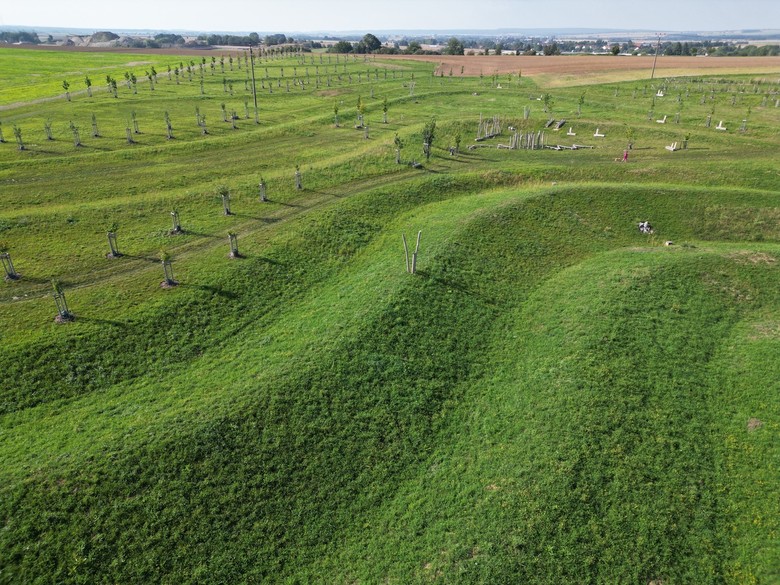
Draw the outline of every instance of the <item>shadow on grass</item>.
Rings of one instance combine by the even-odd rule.
[[[465,287],[461,284],[427,271],[418,269],[415,274],[415,276],[428,280],[443,288],[456,291],[464,295],[477,299],[486,305],[492,307],[496,307],[496,303],[495,299],[486,296],[480,293]]]
[[[27,275],[19,272],[19,277],[15,279],[5,281],[10,283],[21,282],[25,282],[38,285],[51,285],[51,279],[32,276]],[[0,282],[4,282],[1,279]]]
[[[187,288],[193,288],[207,292],[211,293],[213,295],[228,299],[233,300],[240,298],[235,292],[227,291],[219,287],[211,285],[196,285],[192,284],[180,283],[180,286]]]
[[[127,258],[141,260],[152,263],[160,263],[160,257],[145,256],[135,255],[124,253],[123,252],[122,256]]]
[[[129,327],[129,324],[125,322],[100,318],[94,317],[84,316],[78,313],[77,320],[82,322],[93,323],[100,325],[106,325],[117,328],[126,329]]]
[[[196,231],[187,229],[183,232],[187,235],[197,236],[205,238],[220,239],[223,237],[218,235],[201,232]]]
[[[278,218],[261,217],[249,214],[243,213],[233,213],[233,215],[239,218],[244,218],[251,219],[269,224],[277,223],[282,220]]]

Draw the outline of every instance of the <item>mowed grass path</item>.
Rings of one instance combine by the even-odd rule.
[[[486,80],[439,79],[412,65],[404,78],[357,82],[371,64],[349,61],[349,75],[329,89],[268,93],[259,125],[217,123],[222,79],[209,79],[204,99],[195,84],[161,82],[156,92],[16,109],[11,118],[25,127],[76,114],[86,129],[92,108],[106,121],[106,136],[76,149],[63,138],[18,152],[11,143],[0,148],[1,228],[23,278],[4,287],[0,315],[3,326],[0,444],[1,582],[549,582],[735,583],[776,581],[779,566],[777,402],[779,186],[775,162],[777,110],[762,101],[773,86],[744,79],[665,81],[670,98],[679,90],[685,114],[679,127],[646,120],[652,86],[588,87],[582,118],[575,116],[580,89],[556,95],[554,109],[571,118],[585,141],[598,124],[608,135],[594,150],[517,152],[482,148],[450,157],[446,149],[459,131],[468,145],[480,112],[535,131],[545,125],[533,83],[514,79],[499,91]],[[420,159],[420,128],[434,114],[439,122],[433,157],[422,172],[394,164],[393,135],[404,139],[403,159]],[[64,280],[77,321],[57,327],[47,289],[51,276]],[[702,123],[713,106],[735,118],[750,106],[750,131],[720,133]],[[411,238],[423,230],[418,275],[404,273],[400,233]],[[173,251],[178,288],[160,291],[159,247]],[[124,259],[105,260],[105,230],[117,221]],[[144,130],[134,145],[123,143],[125,117],[135,108]],[[166,108],[175,120],[176,140],[148,129]],[[354,129],[356,96],[367,102],[371,138]],[[628,123],[639,131],[629,165],[613,163],[624,146]],[[692,133],[689,150],[669,154],[663,145],[684,131]],[[227,231],[238,231],[241,260],[227,260]],[[217,185],[231,188],[234,216],[223,216]],[[181,211],[185,235],[166,235],[173,207]],[[207,113],[211,133],[204,137],[194,123],[194,105]],[[269,62],[274,81],[297,64]],[[638,234],[635,223],[648,218],[657,229],[652,236]],[[259,177],[267,180],[271,203],[257,201]],[[302,193],[291,182],[295,163],[305,172]],[[389,96],[389,125],[380,123],[383,96]],[[333,104],[339,99],[342,128],[333,129]],[[531,122],[521,121],[526,103],[534,108]]]

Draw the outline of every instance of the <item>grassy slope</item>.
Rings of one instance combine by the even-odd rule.
[[[776,394],[778,198],[770,125],[759,126],[750,140],[698,131],[701,147],[672,160],[663,153],[635,151],[637,165],[615,165],[600,152],[520,154],[513,160],[494,150],[434,160],[423,178],[395,168],[387,139],[397,130],[416,141],[416,129],[391,123],[376,143],[330,128],[330,115],[305,97],[286,99],[299,120],[286,128],[261,128],[233,137],[225,130],[198,146],[197,135],[169,146],[160,135],[130,154],[119,142],[106,153],[30,153],[34,160],[5,149],[4,235],[23,245],[25,279],[7,288],[30,299],[0,306],[5,335],[0,364],[10,382],[1,386],[2,582],[240,582],[265,581],[376,582],[574,582],[775,582],[778,578],[778,405]],[[418,105],[397,94],[397,116],[415,124],[437,111],[445,145],[458,125],[454,117],[475,97],[420,83]],[[48,274],[72,280],[78,321],[71,327],[41,326],[53,312],[43,292]],[[95,268],[91,241],[116,217],[135,258]],[[155,296],[159,267],[143,259],[169,243],[174,247],[182,287]],[[290,158],[278,145],[295,136],[307,165],[307,192],[298,197],[284,179]],[[420,275],[411,279],[400,270],[399,234],[424,229]],[[277,187],[272,206],[257,207],[252,187],[260,172],[241,163],[249,144]],[[174,242],[148,224],[175,204],[191,217],[190,234]],[[235,189],[236,218],[220,217],[209,176],[219,167]],[[58,197],[54,169],[77,176],[94,168],[89,186]],[[240,224],[245,260],[227,263],[221,233]],[[112,168],[128,178],[128,193],[118,197],[101,172]],[[634,232],[635,221],[650,217],[659,231],[650,241]],[[648,125],[643,140],[663,144],[668,130]],[[588,104],[609,100],[614,88],[589,89]],[[516,107],[516,97],[497,93],[492,107]],[[54,225],[77,255],[45,236]],[[553,189],[534,187],[536,180],[567,182]],[[668,237],[684,245],[670,250],[656,245]],[[616,118],[629,119],[645,107],[639,104]],[[751,416],[764,424],[748,432]],[[579,92],[564,97],[573,108]]]
[[[729,472],[736,465],[746,472],[738,449],[754,439],[739,420],[741,438],[725,442],[735,423],[720,410],[717,344],[751,310],[777,311],[777,274],[718,247],[672,250],[645,248],[603,254],[611,248],[643,243],[621,219],[627,211],[660,211],[680,196],[651,194],[629,201],[615,192],[596,210],[579,194],[562,192],[519,202],[512,193],[462,199],[416,211],[399,225],[426,223],[426,236],[446,242],[417,280],[398,278],[395,228],[346,265],[332,285],[316,290],[269,331],[257,329],[224,344],[218,356],[204,356],[209,381],[193,379],[199,370],[138,381],[121,392],[77,401],[73,412],[99,408],[119,419],[106,440],[78,455],[81,439],[55,430],[74,423],[48,408],[55,445],[39,445],[41,463],[62,449],[77,461],[48,462],[45,481],[37,472],[10,494],[15,518],[28,518],[26,527],[12,522],[6,533],[22,567],[105,578],[148,579],[161,572],[176,582],[202,574],[217,582],[307,573],[324,581],[392,577],[403,583],[435,574],[452,581],[497,580],[519,575],[558,582],[584,575],[593,582],[662,577],[674,582],[710,582],[739,568],[764,574],[771,568],[772,493],[756,498],[750,479]],[[371,218],[377,200],[365,195],[329,219],[350,229],[328,229],[334,247],[354,235],[349,207]],[[128,414],[146,401],[171,401],[179,386],[192,396],[160,422]],[[350,311],[367,304],[366,289],[378,291],[381,304],[350,320]],[[322,311],[345,317],[347,334],[330,332]],[[764,540],[746,528],[757,513],[765,513]],[[718,494],[727,489],[744,510],[723,509]],[[25,535],[38,534],[37,554],[21,553]],[[275,331],[302,329],[295,349]],[[770,402],[752,412],[760,418],[776,416],[778,404]],[[696,217],[670,227],[693,236]],[[767,459],[778,455],[769,441],[756,446]],[[771,477],[771,467],[756,466],[754,478]],[[91,480],[80,470],[82,456],[90,460]],[[266,361],[276,373],[251,374]],[[89,441],[95,420],[77,433]],[[726,529],[732,525],[747,533],[742,540]]]

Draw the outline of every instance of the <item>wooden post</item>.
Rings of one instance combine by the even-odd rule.
[[[53,296],[57,309],[57,314],[55,318],[56,323],[61,323],[71,321],[75,319],[75,316],[70,312],[65,295],[64,291],[59,283],[52,282],[54,291]]]
[[[172,225],[171,234],[179,234],[183,231],[180,224],[179,213],[175,210],[170,213],[172,220]]]
[[[421,231],[418,231],[415,250],[412,256],[412,260],[411,273],[414,274],[416,273],[416,266],[419,248],[421,235]]]
[[[9,252],[4,252],[0,254],[0,263],[1,261],[6,275],[6,280],[16,280],[20,278],[19,272],[18,274],[15,269]]]
[[[165,259],[161,261],[163,267],[164,273],[164,284],[168,286],[173,286],[177,284],[174,278],[173,274],[171,260]]]
[[[238,252],[237,235],[234,233],[229,233],[228,235],[230,248],[230,252],[229,257],[234,259],[240,257],[239,250]]]
[[[110,253],[106,257],[112,259],[122,256],[118,249],[115,232],[110,231],[106,233],[110,249]]]
[[[259,190],[260,200],[261,202],[265,202],[267,201],[266,192],[266,186],[264,181],[261,177],[261,179],[259,183]]]

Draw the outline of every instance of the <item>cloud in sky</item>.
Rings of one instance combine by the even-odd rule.
[[[100,29],[123,28],[279,32],[344,30],[367,31],[394,29],[416,30],[524,28],[592,28],[666,30],[730,30],[752,28],[780,27],[780,0],[656,0],[649,2],[606,0],[236,0],[31,0],[9,0],[0,4],[0,24],[7,25],[80,27]]]

